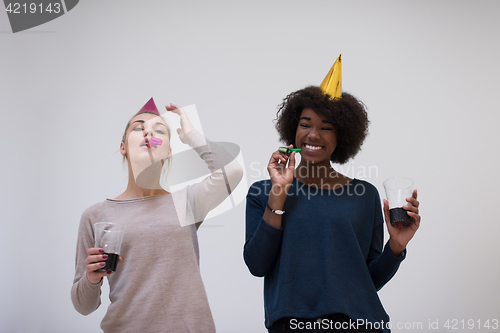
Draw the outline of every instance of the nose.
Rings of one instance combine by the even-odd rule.
[[[313,127],[312,127],[308,133],[308,135],[307,136],[311,138],[315,138],[319,136],[319,133],[317,129]]]
[[[148,132],[144,130],[143,129],[144,137],[146,137],[148,136],[149,133],[151,138],[152,136],[153,138],[153,131]]]

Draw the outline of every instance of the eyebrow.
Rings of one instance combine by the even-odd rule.
[[[306,120],[311,121],[311,118],[309,117],[301,117],[299,120],[299,121],[303,119]],[[322,120],[323,123],[334,124],[330,121],[326,120]]]
[[[158,122],[154,125],[162,125],[166,128],[167,128],[166,125],[160,122]],[[146,122],[143,120],[137,120],[132,123],[133,124],[137,122],[142,123]]]

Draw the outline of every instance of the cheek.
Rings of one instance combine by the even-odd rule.
[[[169,151],[170,147],[169,146],[164,144],[163,142],[162,145],[158,147],[158,152],[159,152],[163,155],[167,155]]]
[[[298,141],[305,136],[305,131],[299,127],[300,128],[297,128],[295,136],[295,140],[296,142]]]
[[[131,131],[128,135],[126,142],[129,149],[134,149],[138,147],[144,138],[141,131]]]
[[[335,148],[337,145],[337,138],[336,134],[332,134],[330,140],[331,143],[332,141],[332,144]]]
[[[132,130],[128,135],[129,140],[138,140],[138,139],[142,140],[144,138],[143,134],[141,130]]]
[[[158,136],[155,138],[161,139],[162,141],[161,145],[158,146],[158,147],[162,152],[164,151],[168,151],[170,148],[170,143],[168,139],[168,136]]]
[[[170,147],[170,141],[168,135],[169,134],[165,134],[160,137],[161,140],[163,140],[162,145],[163,146]]]
[[[170,150],[170,143],[169,145],[168,137],[166,138],[160,138],[164,141],[157,147],[156,152],[162,156],[167,156]]]

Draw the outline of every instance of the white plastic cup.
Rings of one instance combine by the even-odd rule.
[[[118,261],[121,246],[123,239],[125,228],[124,226],[115,223],[109,222],[99,222],[94,224],[95,234],[95,247],[100,248],[104,250],[104,252],[108,257],[105,262],[107,264],[103,267],[95,271],[105,272],[108,271],[115,271]]]
[[[413,187],[413,180],[405,177],[392,177],[383,182],[389,206],[390,218],[390,222],[393,227],[401,228],[408,227],[412,222],[412,218],[408,215],[406,210],[402,207],[407,204],[406,198],[412,197]]]

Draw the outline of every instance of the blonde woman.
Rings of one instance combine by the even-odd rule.
[[[175,193],[169,193],[160,186],[161,174],[172,155],[170,144],[171,133],[168,125],[159,113],[152,98],[127,124],[120,147],[121,154],[126,158],[129,172],[128,185],[125,191],[114,199],[107,199],[86,209],[82,216],[79,229],[76,256],[76,270],[71,294],[73,303],[77,311],[86,316],[99,307],[103,278],[107,277],[110,287],[110,305],[100,325],[104,332],[193,332],[208,333],[216,331],[200,272],[197,230],[208,212],[223,201],[242,178],[242,169],[235,160],[228,159],[227,153],[209,141],[194,128],[183,109],[173,104],[165,107],[180,117],[181,128],[177,131],[182,142],[191,146],[208,165],[211,173],[206,179]],[[94,247],[94,224],[101,221],[114,222],[124,225],[126,229],[121,249],[120,257],[116,272],[95,272],[103,267],[106,256],[103,250]],[[160,145],[152,145],[152,138],[163,140]],[[224,165],[216,161],[230,161]]]

